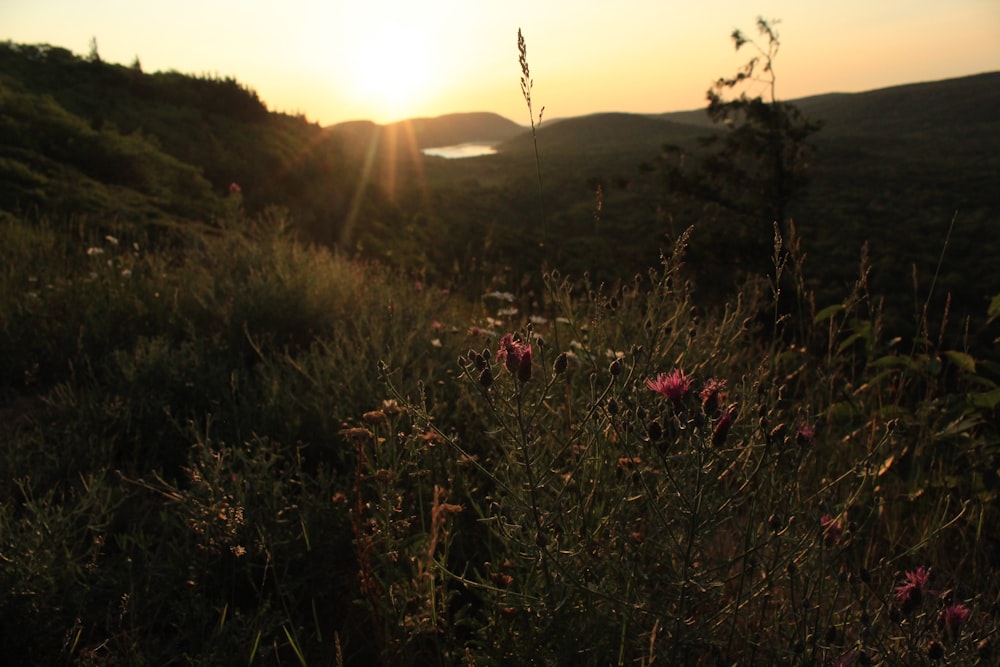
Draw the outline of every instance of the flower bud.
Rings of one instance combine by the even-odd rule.
[[[558,375],[566,372],[568,365],[568,356],[565,352],[561,352],[556,358],[553,365],[553,369],[554,373]]]

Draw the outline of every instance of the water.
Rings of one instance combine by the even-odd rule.
[[[456,159],[481,156],[495,154],[496,150],[493,144],[470,142],[449,146],[426,148],[421,151],[426,155],[451,159]]]

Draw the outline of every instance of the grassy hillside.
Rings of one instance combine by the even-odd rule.
[[[116,227],[170,228],[182,220],[195,226],[277,206],[286,210],[305,239],[373,257],[424,275],[460,283],[484,284],[497,270],[526,278],[540,265],[610,281],[626,279],[657,261],[659,250],[693,224],[690,277],[704,287],[732,284],[732,272],[711,262],[712,238],[699,232],[703,212],[666,191],[658,171],[661,146],[671,145],[698,156],[700,137],[714,131],[701,111],[658,115],[604,114],[542,123],[537,136],[542,193],[539,188],[533,142],[527,130],[492,114],[458,114],[381,126],[362,121],[322,129],[304,119],[269,112],[253,91],[230,79],[192,77],[88,61],[57,47],[5,45],[0,50],[2,125],[0,129],[0,211],[95,217]],[[865,93],[824,95],[793,101],[825,127],[817,136],[810,191],[791,208],[810,260],[811,284],[824,302],[855,280],[863,245],[868,241],[873,283],[889,297],[897,322],[906,322],[925,299],[943,249],[944,263],[934,289],[938,307],[949,292],[956,315],[981,317],[987,298],[1000,290],[1000,279],[987,265],[999,250],[991,230],[1000,215],[990,176],[998,172],[997,123],[988,110],[996,107],[1000,75],[986,74],[954,80],[910,85]],[[420,148],[475,139],[501,140],[499,155],[458,161],[426,158]],[[232,182],[240,185],[239,197],[229,196]],[[952,217],[956,227],[944,247]]]
[[[0,209],[12,214],[31,213],[59,218],[72,213],[135,228],[183,221],[201,225],[232,216],[234,207],[256,214],[271,205],[288,209],[309,233],[321,238],[334,238],[355,193],[357,166],[338,143],[327,139],[320,127],[299,118],[269,112],[254,92],[232,79],[188,76],[173,72],[144,73],[139,69],[84,59],[58,47],[0,44],[0,152],[4,173]],[[378,206],[378,197],[367,194],[362,198],[366,206]],[[230,187],[239,185],[239,203],[234,205]]]

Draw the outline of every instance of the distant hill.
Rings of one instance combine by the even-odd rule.
[[[704,128],[675,122],[661,118],[629,113],[601,113],[591,115],[562,119],[541,126],[537,131],[539,151],[546,153],[591,153],[645,150],[667,143],[687,143],[706,132]],[[523,133],[497,146],[501,152],[515,153],[535,150],[530,132]]]
[[[964,125],[968,127],[997,124],[1000,105],[1000,71],[938,81],[908,84],[858,93],[832,93],[787,100],[813,119],[823,123],[823,131],[817,139],[821,142],[833,136],[890,134],[896,136]],[[618,152],[669,144],[687,145],[693,138],[706,135],[714,126],[705,108],[656,114],[602,113],[562,119],[542,124],[537,133],[540,150],[597,152],[610,151]],[[499,145],[501,151],[516,152],[534,149],[530,133],[524,131]]]
[[[824,129],[827,133],[858,132],[905,132],[924,131],[944,126],[992,124],[997,122],[1000,105],[1000,71],[938,81],[902,85],[858,93],[835,93],[808,97],[790,101],[811,117],[824,120]]]
[[[814,137],[816,151],[810,164],[811,185],[789,208],[809,256],[809,264],[820,304],[841,297],[856,279],[863,245],[869,244],[872,292],[889,296],[898,321],[907,321],[914,304],[923,302],[943,251],[944,259],[933,296],[939,313],[946,293],[952,295],[952,312],[982,317],[989,296],[1000,292],[1000,275],[991,267],[1000,253],[1000,200],[996,185],[1000,159],[1000,72],[911,84],[858,93],[835,93],[788,100],[823,127]],[[664,144],[677,145],[697,156],[702,147],[697,139],[718,131],[704,109],[652,115],[603,113],[543,123],[537,133],[542,196],[536,182],[533,141],[528,131],[501,144],[499,154],[435,166],[435,183],[480,184],[482,192],[465,198],[457,188],[450,196],[472,212],[448,211],[454,229],[481,227],[469,237],[488,235],[492,224],[505,224],[526,265],[542,259],[528,257],[532,244],[524,241],[542,235],[560,240],[544,247],[557,258],[548,260],[568,272],[614,279],[655,263],[657,251],[691,224],[697,229],[692,239],[710,249],[714,239],[696,237],[704,227],[705,210],[680,202],[665,189],[656,164]],[[500,215],[480,205],[497,188],[509,215]],[[727,278],[724,266],[703,282]],[[603,201],[598,212],[595,194],[599,185]],[[947,246],[948,226],[954,217],[956,224]],[[538,225],[544,210],[545,231]]]
[[[99,224],[182,229],[230,216],[285,209],[305,239],[428,271],[466,271],[466,258],[484,273],[498,266],[514,275],[526,275],[544,263],[613,280],[656,263],[659,248],[689,226],[704,220],[704,210],[681,206],[664,187],[656,164],[666,143],[697,153],[700,137],[716,130],[703,109],[659,114],[605,113],[543,122],[537,132],[539,160],[536,166],[531,130],[493,113],[461,113],[381,125],[363,120],[324,128],[301,117],[271,112],[253,90],[232,79],[143,70],[80,57],[56,46],[0,43],[0,218],[27,215],[70,222],[72,228],[101,234]],[[818,284],[832,294],[853,281],[862,244],[870,242],[874,284],[913,304],[912,269],[927,281],[935,269],[951,218],[957,221],[935,289],[956,294],[953,309],[982,314],[984,295],[1000,294],[1000,275],[991,267],[999,253],[1000,204],[995,181],[1000,168],[1000,72],[912,84],[859,93],[829,93],[790,101],[824,127],[816,136],[811,188],[790,208],[815,266],[822,268]],[[474,141],[498,142],[499,154],[462,160],[426,159],[421,149]],[[229,194],[232,183],[239,184],[239,198]]]
[[[330,126],[326,129],[330,136],[340,138],[352,144],[368,143],[376,133],[397,138],[419,149],[454,145],[475,142],[500,142],[524,132],[525,128],[497,114],[488,112],[456,113],[430,118],[413,118],[381,126],[370,121],[351,121]]]

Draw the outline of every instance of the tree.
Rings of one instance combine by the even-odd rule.
[[[90,41],[90,46],[88,55],[87,60],[92,63],[100,64],[102,61],[98,48],[98,44],[96,36],[93,36]]]
[[[807,186],[809,162],[814,149],[809,140],[822,126],[811,121],[795,106],[777,99],[774,62],[780,47],[779,35],[773,27],[777,22],[758,18],[757,27],[762,41],[749,38],[738,29],[731,36],[737,51],[747,46],[757,52],[732,78],[719,78],[707,92],[709,117],[724,129],[703,139],[702,144],[711,151],[690,171],[684,169],[684,161],[667,169],[667,189],[694,198],[703,204],[702,214],[707,214],[717,227],[712,237],[726,239],[727,243],[715,247],[728,256],[724,261],[754,268],[760,262],[769,260],[775,223],[786,238],[789,219],[789,205]],[[737,92],[738,96],[726,98],[726,94]],[[764,91],[751,97],[753,89]]]

